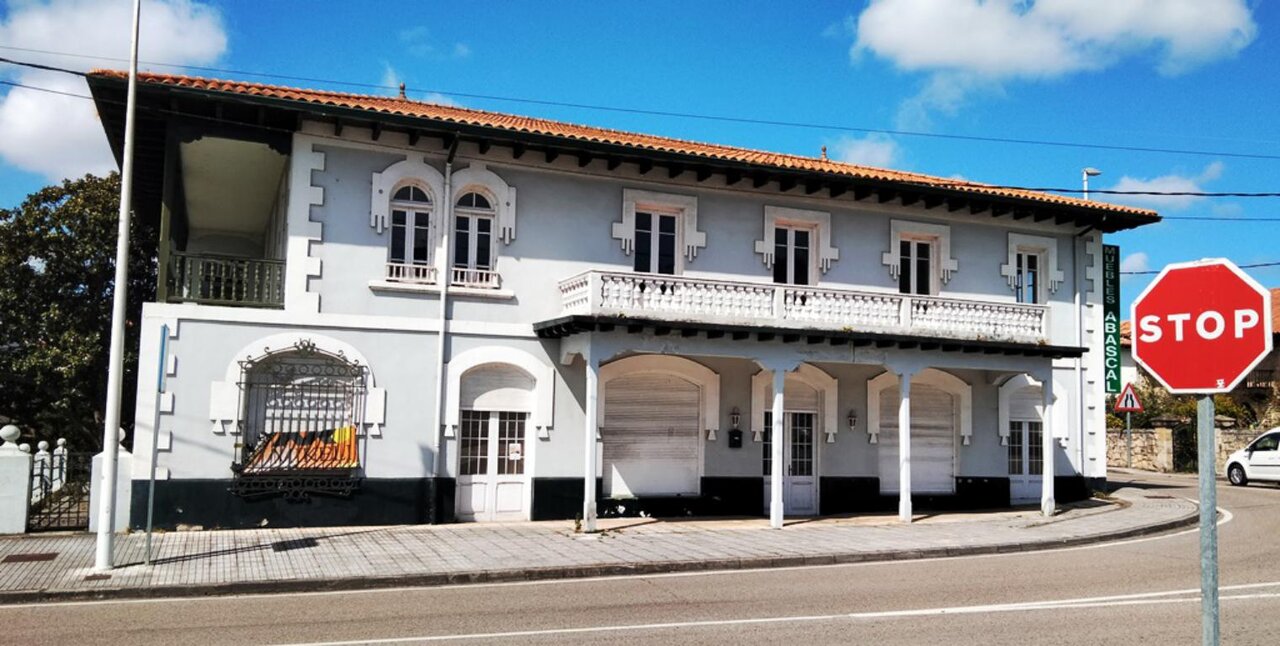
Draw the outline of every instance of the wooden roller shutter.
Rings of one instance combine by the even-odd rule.
[[[461,409],[500,411],[519,411],[528,412],[533,410],[533,398],[534,382],[533,378],[514,366],[503,364],[485,364],[467,371],[460,380],[459,405]]]
[[[700,390],[697,385],[672,375],[654,374],[620,376],[606,385],[604,423],[602,427],[604,495],[619,497],[650,495],[695,495],[699,492]]]
[[[930,385],[913,384],[911,388],[911,480],[913,493],[955,493],[954,468],[956,401],[953,395]],[[898,443],[898,390],[896,386],[882,390],[880,397],[881,409],[879,443],[880,487],[883,493],[895,493],[899,492]]]
[[[1010,420],[1034,421],[1041,421],[1043,398],[1039,386],[1018,389],[1009,399],[1009,416]]]

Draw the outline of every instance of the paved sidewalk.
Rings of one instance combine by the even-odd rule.
[[[1031,510],[922,515],[909,527],[886,515],[790,521],[783,531],[769,529],[765,519],[705,520],[614,519],[601,521],[602,533],[589,536],[574,534],[571,521],[524,523],[181,532],[156,534],[155,565],[143,566],[144,535],[123,535],[117,540],[116,559],[121,566],[107,575],[93,574],[94,536],[86,534],[40,534],[0,539],[0,603],[50,599],[194,595],[521,580],[618,574],[838,563],[1019,551],[1096,542],[1165,531],[1195,523],[1197,509],[1193,502],[1153,490],[1123,487],[1114,493],[1120,504],[1088,502],[1070,506],[1050,520]]]

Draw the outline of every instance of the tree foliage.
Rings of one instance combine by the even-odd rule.
[[[119,174],[104,177],[88,176],[42,188],[14,209],[0,209],[0,385],[0,413],[20,426],[26,437],[43,441],[65,436],[73,450],[91,450],[101,446],[101,427],[104,411],[118,221]],[[132,226],[121,421],[126,430],[132,426],[137,372],[137,354],[141,303],[153,299],[156,273],[155,238],[148,225],[135,216]]]

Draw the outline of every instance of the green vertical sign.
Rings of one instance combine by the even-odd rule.
[[[1103,245],[1103,311],[1105,392],[1109,394],[1119,393],[1122,388],[1121,366],[1120,299],[1120,254],[1119,247],[1115,245]]]

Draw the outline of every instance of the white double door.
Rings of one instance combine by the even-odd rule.
[[[783,433],[785,440],[783,447],[783,508],[786,515],[816,515],[818,511],[817,455],[816,426],[817,415],[813,412],[785,412],[784,417]],[[766,411],[764,422],[762,461],[764,481],[764,502],[766,514],[770,512],[772,497],[772,414]]]
[[[527,412],[462,410],[460,414],[458,443],[459,451],[459,472],[456,516],[461,520],[527,520],[529,516],[530,491],[526,432]]]
[[[1043,472],[1043,427],[1041,421],[1015,420],[1010,422],[1007,446],[1007,464],[1010,481],[1010,498],[1015,503],[1039,500],[1042,492]]]

